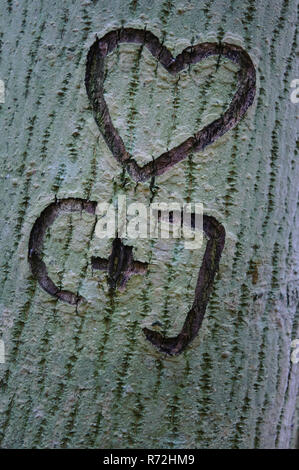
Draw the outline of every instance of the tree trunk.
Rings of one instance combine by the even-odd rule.
[[[5,102],[1,104],[1,221],[1,337],[5,347],[5,363],[1,365],[0,444],[2,448],[287,448],[296,446],[296,400],[299,378],[297,361],[291,361],[292,341],[298,338],[298,171],[296,137],[296,106],[290,99],[290,82],[299,75],[295,64],[298,1],[185,0],[79,1],[54,2],[2,0],[0,79],[5,83]],[[252,59],[257,77],[255,99],[237,126],[201,150],[195,149],[162,174],[137,182],[122,161],[117,161],[94,119],[94,103],[85,88],[87,54],[97,38],[122,27],[144,30],[155,35],[174,57],[187,47],[209,42],[220,48],[226,43],[241,47]],[[104,95],[114,124],[137,163],[142,166],[175,147],[225,112],[236,90],[238,65],[224,55],[215,55],[172,75],[141,42],[123,42],[107,55],[103,71]],[[114,289],[106,263],[102,267],[91,259],[108,260],[113,240],[100,240],[96,235],[93,202],[114,201],[120,195],[126,195],[127,203],[169,201],[202,202],[205,214],[225,227],[226,237],[220,263],[201,328],[180,355],[162,353],[143,333],[143,328],[172,337],[180,332],[194,300],[194,292],[207,241],[200,250],[186,250],[182,241],[140,239],[123,241],[133,250],[117,246],[141,270],[126,279],[122,289]],[[36,220],[44,232],[39,261],[45,264],[52,286],[41,265],[32,261],[37,252],[29,245]],[[79,201],[76,210],[57,210],[61,200]],[[55,213],[49,224],[49,206]]]

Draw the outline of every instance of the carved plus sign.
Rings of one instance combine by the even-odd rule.
[[[146,274],[148,263],[145,262],[135,261],[132,253],[133,247],[124,245],[120,238],[114,238],[112,245],[112,252],[108,259],[97,257],[92,257],[91,260],[92,268],[95,269],[104,270],[108,271],[108,285],[113,289],[119,288],[120,290],[124,289],[128,280],[135,274]]]

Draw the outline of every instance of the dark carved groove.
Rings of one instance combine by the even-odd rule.
[[[117,238],[113,241],[111,254],[108,259],[109,260],[97,257],[92,257],[91,262],[93,269],[108,270],[108,284],[111,289],[119,288],[120,290],[124,290],[127,282],[133,274],[145,274],[149,263],[145,263],[138,261],[134,261],[132,252],[133,248],[132,246],[123,245],[121,239]]]
[[[162,351],[171,354],[179,354],[195,338],[202,322],[220,260],[225,240],[225,229],[214,217],[203,215],[203,230],[209,239],[206,248],[202,264],[199,272],[193,305],[188,314],[182,330],[177,337],[169,338],[163,337],[160,333],[144,328],[143,330],[148,340]],[[47,206],[35,222],[31,232],[29,242],[28,259],[32,273],[44,290],[48,293],[62,301],[75,305],[85,298],[66,290],[59,289],[51,279],[48,274],[47,268],[42,258],[45,234],[48,229],[59,215],[65,213],[86,211],[94,216],[97,202],[71,198],[56,201]],[[108,282],[110,287],[123,289],[128,279],[134,274],[145,274],[148,264],[133,260],[132,247],[124,245],[118,237],[113,241],[112,252],[108,259],[92,257],[91,262],[93,269],[108,270]],[[191,215],[191,226],[195,227],[194,214]],[[171,214],[168,222],[174,222]]]
[[[34,224],[30,234],[28,254],[28,259],[33,276],[37,279],[40,285],[46,292],[59,299],[74,305],[78,304],[81,301],[85,299],[69,291],[59,289],[48,275],[47,267],[46,266],[42,259],[44,239],[47,229],[52,225],[57,217],[62,213],[77,212],[81,212],[84,210],[95,216],[95,212],[97,203],[93,201],[89,201],[81,199],[67,198],[68,199],[57,200],[45,208]]]
[[[96,39],[89,51],[87,59],[85,83],[88,96],[93,109],[95,120],[109,148],[116,159],[128,172],[135,181],[144,181],[154,176],[161,175],[175,164],[186,158],[194,151],[201,151],[214,142],[235,126],[242,118],[254,99],[256,88],[256,75],[254,66],[250,57],[241,47],[225,43],[203,43],[184,49],[175,59],[166,47],[162,45],[157,37],[149,31],[129,28],[125,28],[110,32],[100,39]],[[240,66],[238,78],[238,88],[227,110],[221,116],[176,147],[162,154],[157,158],[141,167],[137,163],[133,157],[126,149],[123,141],[113,124],[104,96],[104,68],[106,56],[114,50],[121,43],[128,43],[143,44],[171,75],[175,75],[190,65],[198,63],[211,56],[225,57]]]
[[[209,239],[206,248],[198,276],[193,305],[188,313],[181,332],[176,337],[164,337],[161,333],[144,328],[143,330],[148,340],[153,344],[161,351],[173,355],[181,353],[186,347],[196,336],[202,323],[212,289],[215,276],[218,270],[219,264],[225,241],[225,229],[214,217],[203,215],[203,230]]]

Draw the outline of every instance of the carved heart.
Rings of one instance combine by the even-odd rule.
[[[116,159],[128,172],[135,181],[144,181],[154,176],[162,174],[175,164],[186,158],[192,152],[202,150],[237,125],[253,101],[255,95],[256,75],[254,66],[250,57],[241,47],[225,43],[203,43],[186,48],[175,58],[166,47],[162,45],[157,37],[150,32],[137,29],[125,28],[110,32],[100,39],[96,39],[89,51],[87,59],[85,82],[88,96],[93,108],[94,116],[98,126],[109,148]],[[179,145],[162,154],[154,160],[142,166],[138,165],[133,156],[129,154],[120,135],[113,125],[107,104],[104,97],[104,68],[106,56],[114,50],[121,43],[128,43],[143,44],[164,67],[169,73],[175,75],[191,64],[195,64],[211,56],[222,56],[239,65],[240,69],[238,77],[238,88],[228,108],[225,113],[208,125],[198,131]]]

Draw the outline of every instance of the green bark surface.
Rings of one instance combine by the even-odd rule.
[[[121,1],[76,1],[54,2],[1,0],[0,77],[5,83],[5,103],[0,104],[1,154],[1,286],[0,335],[5,343],[6,363],[0,365],[0,446],[4,448],[55,448],[76,447],[109,448],[286,448],[295,446],[296,423],[295,412],[299,378],[298,365],[291,363],[291,341],[298,338],[298,150],[296,144],[296,115],[299,107],[290,101],[290,82],[299,75],[296,67],[298,8],[297,0]],[[84,85],[86,55],[95,38],[120,27],[148,28],[175,54],[193,43],[225,41],[242,46],[250,55],[258,72],[256,100],[239,125],[201,153],[193,154],[154,181],[135,184],[111,155],[95,123]],[[179,332],[193,301],[195,285],[204,250],[185,250],[183,242],[134,240],[134,259],[151,264],[146,276],[132,276],[123,292],[110,293],[105,272],[91,270],[91,256],[108,257],[112,240],[99,240],[94,233],[94,217],[83,212],[59,217],[48,232],[43,255],[51,276],[59,286],[84,296],[87,301],[76,307],[59,301],[43,291],[30,272],[27,257],[29,234],[38,215],[57,198],[81,198],[96,201],[114,201],[119,194],[125,194],[129,202],[171,201],[202,202],[206,213],[217,218],[226,228],[226,242],[214,288],[199,335],[182,355],[173,358],[160,353],[144,338],[142,327],[147,326],[172,335]],[[237,67],[226,60],[208,59],[173,78],[139,45],[122,45],[108,57],[105,95],[114,122],[129,149],[141,165],[171,148],[220,115],[226,108],[235,90]]]

